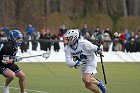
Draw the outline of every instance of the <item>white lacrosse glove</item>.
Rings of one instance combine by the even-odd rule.
[[[15,56],[14,58],[14,62],[18,62],[22,60],[23,58],[19,56]]]
[[[3,57],[2,63],[7,64],[8,64],[9,58],[10,57]]]
[[[100,45],[97,49],[97,54],[103,55],[102,54],[102,47]]]
[[[8,64],[8,60],[10,59],[4,59],[3,58],[2,63],[7,64]]]
[[[82,66],[82,62],[77,60],[75,65],[74,66],[76,69]]]

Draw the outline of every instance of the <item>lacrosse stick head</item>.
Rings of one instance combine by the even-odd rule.
[[[43,58],[47,58],[45,59],[49,58],[51,52],[49,51],[45,52],[47,53],[43,53],[42,57],[43,55]]]

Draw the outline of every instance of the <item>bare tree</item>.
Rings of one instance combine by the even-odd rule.
[[[123,0],[123,10],[124,16],[128,16],[126,3],[126,0]]]
[[[3,12],[4,8],[4,3],[3,5],[4,1],[5,0],[1,0],[0,7],[0,12],[1,10],[0,15],[0,22],[2,25],[4,20],[2,20],[4,16],[4,10]]]
[[[138,16],[140,12],[139,13],[140,5],[140,0],[133,0],[134,2],[134,15],[137,16]]]
[[[45,23],[45,20],[42,19],[44,19],[52,13],[55,12],[59,12],[68,16],[72,18],[81,18],[85,16],[91,16],[98,13],[108,13],[111,17],[114,21],[115,20],[121,16],[140,16],[140,0],[0,0],[0,24],[3,25],[10,26],[25,25],[31,23],[32,23],[38,26],[38,24],[40,25],[39,27]]]

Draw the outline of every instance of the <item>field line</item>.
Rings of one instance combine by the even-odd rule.
[[[25,91],[29,91],[37,93],[49,93],[47,92],[41,91],[29,89],[25,89]],[[17,90],[19,90],[19,88],[13,87],[9,87],[9,88]],[[0,86],[0,87],[4,87],[2,86]]]

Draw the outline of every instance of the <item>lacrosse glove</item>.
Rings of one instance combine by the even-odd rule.
[[[10,59],[5,60],[7,59],[3,59],[2,62],[2,63],[7,64],[8,64],[8,60]]]
[[[15,56],[14,58],[14,62],[18,62],[22,60],[23,58],[19,56]]]
[[[2,63],[7,64],[8,64],[8,59],[9,61],[10,57],[6,55],[3,55],[3,58]]]
[[[101,46],[98,46],[97,50],[97,54],[103,55],[102,54],[102,50]]]
[[[82,66],[82,62],[78,60],[77,60],[75,65],[74,66],[76,69]]]

